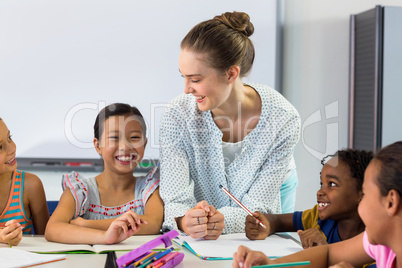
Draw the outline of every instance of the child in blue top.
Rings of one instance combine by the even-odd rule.
[[[356,210],[362,197],[362,187],[365,170],[372,158],[372,153],[358,150],[348,149],[338,151],[333,155],[325,157],[321,162],[323,165],[320,178],[320,188],[317,192],[317,204],[312,209],[286,214],[269,214],[263,215],[258,212],[254,215],[263,222],[267,227],[267,229],[261,228],[253,217],[247,215],[245,228],[246,236],[250,239],[264,239],[271,234],[277,232],[298,231],[303,248],[308,248],[313,246],[333,243],[353,237],[364,231],[364,225]],[[325,162],[328,157],[332,157],[326,162]]]
[[[402,267],[401,262],[402,256],[401,245],[402,223],[402,141],[398,141],[383,148],[377,152],[366,169],[362,188],[363,195],[358,207],[358,213],[365,225],[365,231],[349,239],[336,243],[309,248],[290,255],[275,259],[270,259],[261,252],[252,250],[241,245],[233,256],[232,268],[248,268],[252,266],[306,261],[310,261],[309,268],[320,267],[342,268],[349,267],[358,267],[375,260],[379,268],[393,268]]]
[[[0,209],[0,243],[7,243],[11,245],[18,245],[22,238],[22,234],[31,234],[33,230],[38,234],[43,234],[49,218],[49,214],[46,202],[45,192],[41,181],[36,175],[22,171],[17,169],[16,152],[16,146],[4,121],[0,117]]]
[[[104,163],[104,172],[93,178],[85,178],[76,172],[64,175],[62,180],[63,192],[58,205],[49,221],[45,234],[46,240],[65,243],[109,244],[122,241],[134,234],[159,234],[163,219],[163,203],[159,195],[159,172],[158,167],[151,170],[146,176],[138,177],[133,176],[134,169],[142,160],[147,141],[146,134],[146,126],[143,118],[138,109],[127,104],[115,103],[104,108],[97,116],[94,127],[95,136],[94,143],[96,151],[102,156]]]

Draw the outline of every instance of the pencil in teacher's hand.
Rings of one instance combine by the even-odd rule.
[[[234,201],[246,212],[251,216],[255,217],[254,216],[250,210],[248,209],[238,200],[226,189],[221,185],[219,185],[219,189],[220,188]],[[266,229],[266,227],[260,220],[256,218],[257,221],[262,227]]]
[[[310,261],[303,261],[299,262],[295,262],[285,263],[272,264],[256,266],[252,266],[251,268],[269,268],[286,267],[291,267],[298,266],[309,265],[310,263]]]

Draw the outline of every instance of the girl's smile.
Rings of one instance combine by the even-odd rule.
[[[6,125],[2,119],[0,119],[0,172],[11,172],[16,168],[17,162],[15,158],[16,152],[16,146],[13,140],[9,130]]]
[[[118,163],[122,165],[130,165],[134,162],[135,162],[137,158],[137,154],[136,154],[130,153],[132,154],[125,154],[116,156],[115,158]]]
[[[358,210],[360,216],[366,226],[366,230],[370,243],[375,244],[385,244],[386,237],[383,233],[389,226],[387,211],[386,209],[387,207],[386,197],[382,196],[379,189],[377,180],[378,180],[379,175],[381,167],[381,162],[376,159],[369,163],[369,165],[366,170],[364,178],[363,187],[364,196],[361,201],[359,205]]]
[[[14,156],[13,158],[5,163],[7,165],[14,166],[12,165],[16,164],[16,160]]]
[[[101,138],[99,141],[95,139],[95,145],[98,151],[102,156],[105,166],[105,170],[112,170],[116,173],[123,174],[128,174],[132,177],[132,171],[139,163],[143,157],[146,144],[146,139],[143,134],[141,123],[133,116],[126,116],[112,116],[106,119],[104,125],[105,129]]]

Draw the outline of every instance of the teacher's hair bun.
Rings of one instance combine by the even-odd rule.
[[[250,18],[248,14],[243,12],[239,12],[233,11],[235,12],[226,12],[219,16],[215,16],[214,19],[216,19],[220,21],[227,26],[239,32],[248,37],[252,35],[254,31],[254,27],[250,20]]]

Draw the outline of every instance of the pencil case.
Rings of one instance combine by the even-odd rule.
[[[153,267],[163,268],[167,268],[174,267],[182,261],[184,257],[184,253],[177,252],[171,251],[164,256],[157,259],[150,263],[151,259],[150,258],[157,257],[159,253],[155,253],[153,257],[151,256],[148,258],[148,264],[146,266],[146,258],[144,264],[140,265],[134,265],[139,261],[147,257],[150,253],[154,249],[162,244],[167,248],[172,245],[172,239],[180,235],[176,230],[172,230],[162,235],[161,235],[154,239],[127,253],[115,260],[119,268],[140,267],[149,267],[150,264]],[[152,264],[157,263],[157,266]]]

